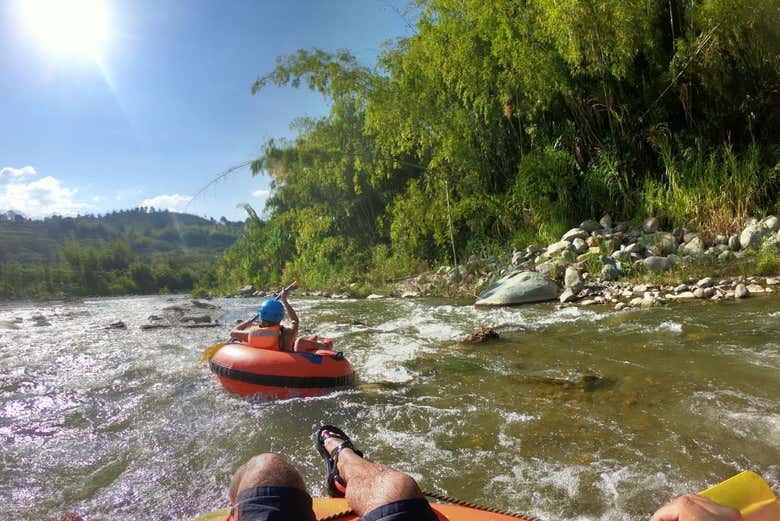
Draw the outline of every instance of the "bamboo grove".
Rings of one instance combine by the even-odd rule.
[[[278,59],[275,69],[258,79],[251,90],[260,96],[267,85],[310,88],[331,101],[326,118],[297,120],[295,140],[267,142],[251,170],[272,177],[272,192],[263,221],[252,210],[243,235],[218,264],[220,283],[226,288],[249,282],[267,287],[295,275],[311,287],[336,287],[357,280],[377,283],[458,257],[504,253],[533,241],[557,239],[565,228],[606,213],[622,220],[653,214],[667,225],[687,225],[712,232],[728,229],[749,215],[780,210],[780,4],[775,0],[420,0],[408,7],[417,24],[415,35],[388,43],[374,65],[360,64],[349,51],[302,50]]]

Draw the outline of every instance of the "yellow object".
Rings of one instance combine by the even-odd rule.
[[[698,494],[719,504],[737,509],[747,521],[780,521],[780,504],[768,484],[757,474],[751,471],[744,471]]]
[[[228,342],[226,341],[221,341],[207,348],[202,354],[200,361],[202,363],[208,363],[213,357],[216,353],[220,349]]]

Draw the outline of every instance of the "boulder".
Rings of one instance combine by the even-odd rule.
[[[521,304],[547,301],[556,299],[559,294],[559,288],[554,282],[541,273],[528,271],[516,271],[499,280],[481,293],[474,305],[481,306],[491,306]]]
[[[769,216],[761,221],[760,225],[774,232],[780,230],[780,219],[776,216]]]
[[[672,233],[664,232],[657,232],[652,234],[646,235],[640,239],[640,243],[644,246],[651,255],[661,256],[665,256],[675,252],[678,247],[678,241]]]
[[[380,294],[371,294],[367,296],[366,299],[371,300],[380,299],[385,298],[385,296]]]
[[[598,230],[602,227],[600,223],[594,220],[590,219],[582,222],[578,227],[582,229],[589,233]]]
[[[699,288],[708,288],[715,285],[717,282],[714,278],[710,277],[706,277],[704,278],[699,280],[696,284]]]
[[[556,243],[550,244],[545,252],[547,256],[554,256],[572,250],[572,243],[569,241],[563,240]]]
[[[570,289],[575,293],[581,291],[584,286],[584,283],[581,277],[579,271],[575,268],[570,266],[566,268],[564,278],[564,284],[565,288]]]
[[[739,251],[741,248],[740,239],[739,235],[735,234],[734,234],[729,237],[728,242],[728,246],[731,251]]]
[[[581,228],[573,228],[568,231],[562,236],[561,240],[571,242],[577,238],[584,240],[591,234],[589,232]]]
[[[611,229],[613,225],[613,222],[611,216],[607,214],[607,215],[603,216],[599,221],[599,223],[603,228],[607,229]]]
[[[769,228],[763,227],[757,224],[753,224],[748,226],[740,233],[740,244],[742,249],[755,248],[759,246],[761,241],[764,236],[765,236],[772,232]]]
[[[696,256],[702,254],[705,248],[703,240],[697,235],[693,237],[679,248],[679,251],[684,254]]]
[[[241,296],[251,296],[256,290],[253,285],[249,284],[251,285],[246,285],[241,288],[237,291],[237,294]]]
[[[734,297],[738,299],[745,298],[749,296],[749,293],[745,285],[746,284],[738,284],[735,288],[734,293]]]
[[[579,238],[575,238],[572,243],[572,247],[575,253],[579,255],[584,253],[588,251],[589,247],[587,243],[583,239]]]
[[[615,264],[605,264],[601,271],[601,275],[604,280],[609,281],[613,281],[618,279],[620,275],[620,271]]]
[[[658,219],[654,217],[651,217],[644,220],[642,228],[644,232],[649,234],[656,233],[659,227],[659,223]]]
[[[575,299],[576,293],[570,288],[568,288],[563,291],[559,298],[559,301],[563,304],[571,301]]]
[[[665,257],[655,256],[646,257],[642,262],[645,268],[654,273],[659,273],[669,269],[670,265],[669,259]]]

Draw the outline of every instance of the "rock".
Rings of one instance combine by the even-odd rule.
[[[757,248],[760,244],[761,241],[764,236],[770,233],[770,230],[757,224],[753,224],[746,227],[740,235],[740,244],[742,249],[753,248]]]
[[[747,284],[747,289],[750,294],[760,294],[765,293],[765,289],[761,285],[757,284]]]
[[[192,307],[200,309],[215,309],[213,310],[220,309],[216,305],[204,302],[197,300],[192,300],[191,303]]]
[[[670,263],[666,257],[652,256],[645,258],[642,262],[645,268],[652,272],[657,273],[662,272],[666,270],[670,267]]]
[[[594,220],[590,219],[582,222],[579,226],[579,228],[583,229],[589,233],[601,229],[601,224]]]
[[[767,228],[773,232],[780,230],[780,219],[776,216],[768,216],[761,221],[760,225]]]
[[[620,271],[615,264],[605,264],[601,271],[601,275],[603,279],[609,281],[613,281],[618,279],[620,275]]]
[[[618,302],[615,306],[614,309],[617,311],[619,311],[627,307],[627,305],[626,304],[622,302]]]
[[[566,288],[561,294],[559,297],[559,301],[563,304],[571,301],[575,299],[576,293],[570,288]]]
[[[625,247],[624,251],[628,252],[630,254],[638,254],[642,253],[645,249],[645,247],[640,243],[632,243]]]
[[[687,284],[681,284],[674,288],[674,292],[678,294],[684,292],[688,292],[690,288]]]
[[[697,298],[695,294],[693,292],[689,291],[683,291],[678,294],[674,295],[671,296],[672,299],[677,300],[691,300]]]
[[[15,321],[2,320],[1,322],[0,320],[0,329],[13,330],[19,330],[20,328],[17,323],[13,322]]]
[[[547,301],[556,299],[559,294],[559,288],[554,282],[541,273],[528,271],[517,271],[512,273],[496,282],[480,294],[475,304],[488,306],[493,305],[508,305]]]
[[[526,260],[526,252],[515,250],[512,255],[511,262],[511,266],[515,266]]]
[[[448,279],[450,284],[456,284],[462,281],[463,277],[463,276],[460,269],[456,266],[451,272]]]
[[[589,232],[581,228],[574,228],[566,232],[561,239],[561,241],[566,241],[571,242],[577,238],[584,240],[591,234]]]
[[[256,290],[253,285],[249,284],[251,285],[246,285],[241,288],[237,291],[237,294],[241,296],[251,296]]]
[[[629,230],[633,224],[629,221],[619,221],[621,222],[617,222],[614,226],[616,232],[625,232]]]
[[[481,343],[486,342],[490,340],[494,340],[499,338],[499,334],[492,328],[483,326],[473,332],[468,334],[463,340],[463,342],[474,343]]]
[[[677,227],[676,227],[671,232],[676,241],[679,243],[683,241],[685,232],[683,228]]]
[[[765,282],[767,286],[771,286],[780,284],[780,277],[768,277]]]
[[[579,255],[584,253],[588,251],[589,247],[586,241],[580,238],[575,238],[572,243],[572,247],[575,253]]]
[[[680,252],[684,254],[696,256],[702,254],[705,248],[703,240],[697,235],[688,241],[683,244],[679,249]]]
[[[729,237],[728,242],[728,246],[731,251],[739,251],[741,248],[740,237],[736,234],[734,234]]]
[[[599,220],[599,224],[604,228],[607,229],[611,229],[613,225],[613,222],[611,217],[608,214],[604,216]]]
[[[731,251],[725,251],[720,253],[717,257],[718,261],[722,262],[726,262],[732,260],[734,257],[734,253]]]
[[[180,317],[179,321],[183,323],[199,323],[197,324],[206,323],[211,323],[211,316],[207,314],[202,315],[187,315]]]
[[[578,293],[584,286],[584,282],[583,282],[579,272],[576,268],[570,266],[566,268],[564,276],[564,287],[570,289],[575,293]]]
[[[572,250],[572,243],[568,241],[563,240],[556,243],[550,244],[546,251],[546,255],[551,257],[564,252]]]
[[[110,324],[103,329],[127,329],[127,328],[126,324],[122,321],[118,321]]]
[[[735,287],[734,292],[734,297],[738,299],[745,298],[749,296],[749,292],[744,284],[739,284]]]
[[[657,232],[649,235],[646,235],[640,239],[640,243],[644,246],[651,255],[660,256],[665,256],[675,252],[678,247],[678,242],[673,234],[666,232]]]
[[[702,298],[711,298],[716,295],[716,289],[712,287],[708,287],[706,288],[702,288]]]
[[[406,291],[401,294],[401,298],[416,298],[420,297],[420,293],[415,291]]]
[[[729,238],[724,235],[720,234],[717,234],[714,240],[714,244],[719,245],[727,245],[728,243]]]
[[[644,220],[643,225],[643,231],[649,234],[657,232],[659,227],[659,223],[658,219],[654,217],[651,217]]]
[[[701,279],[695,284],[700,288],[708,288],[716,284],[717,281],[713,278],[711,277],[707,277],[702,279]]]
[[[385,296],[380,294],[371,294],[366,297],[367,300],[372,300],[385,298]]]

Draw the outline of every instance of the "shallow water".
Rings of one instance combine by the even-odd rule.
[[[319,398],[262,403],[228,395],[198,359],[203,349],[226,336],[227,329],[141,331],[139,327],[154,310],[169,304],[167,297],[90,299],[82,303],[0,304],[0,489],[0,519],[36,519],[73,510],[92,520],[184,519],[226,505],[228,481],[235,468],[255,453],[274,450],[298,465],[314,495],[324,495],[324,468],[312,444],[311,433],[322,421],[342,426],[371,459],[395,466],[416,476],[423,489],[547,519],[647,519],[655,507],[677,494],[700,490],[746,468],[756,470],[773,484],[780,480],[780,297],[765,297],[727,303],[698,303],[616,313],[605,309],[555,309],[551,304],[490,310],[432,300],[348,300],[292,299],[307,331],[331,337],[356,368],[360,386]],[[227,311],[226,322],[251,315],[259,299],[217,300]],[[482,324],[496,327],[503,338],[489,344],[462,344],[458,340]],[[44,314],[53,326],[32,327],[32,315]],[[121,318],[129,330],[106,330],[102,327]],[[19,330],[8,329],[8,322],[20,318]]]

